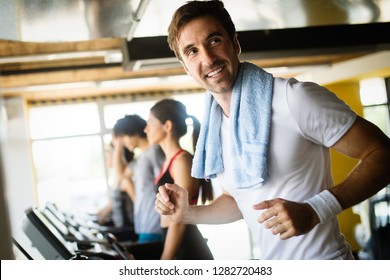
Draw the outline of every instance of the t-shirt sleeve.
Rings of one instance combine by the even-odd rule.
[[[151,167],[154,177],[156,177],[160,174],[161,170],[165,157],[164,153],[163,152],[159,146],[155,145],[154,144],[151,148],[151,154],[150,158],[151,162]]]
[[[289,79],[286,90],[288,106],[291,114],[295,120],[300,130],[304,137],[316,143],[329,147],[336,143],[349,129],[353,124],[356,118],[356,113],[343,101],[337,97],[334,93],[323,87],[311,82],[299,82],[295,79]]]

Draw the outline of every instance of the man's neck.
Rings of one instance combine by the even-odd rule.
[[[230,108],[232,92],[228,93],[218,94],[212,93],[212,94],[217,103],[220,105],[222,109],[225,116],[228,117],[229,117],[230,113]]]

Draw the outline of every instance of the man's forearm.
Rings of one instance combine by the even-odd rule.
[[[190,206],[187,213],[184,218],[183,222],[191,224],[221,224],[233,222],[242,219],[242,214],[237,205],[235,201],[230,195],[223,194],[215,199],[212,203],[208,205],[196,206]]]
[[[390,139],[376,126],[360,117],[357,117],[355,122],[351,128],[347,131],[343,137],[331,147],[337,151],[349,157],[358,159],[361,161],[348,176],[345,180],[330,190],[337,198],[343,209],[346,209],[359,203],[370,197],[387,185],[390,181],[390,176],[388,170],[390,163]]]
[[[363,201],[376,193],[388,184],[390,180],[388,170],[388,166],[390,166],[390,152],[379,151],[369,155],[364,161],[360,162],[358,166],[351,172],[348,178],[330,191],[338,198],[339,202],[344,209],[351,207]]]

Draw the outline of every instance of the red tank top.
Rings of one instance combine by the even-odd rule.
[[[178,156],[184,152],[189,153],[181,148],[177,153],[173,156],[168,164],[163,166],[160,173],[155,179],[155,185],[157,190],[159,188],[158,187],[167,183],[173,184],[174,180],[171,175],[171,167],[173,162],[177,157]],[[199,192],[199,188],[198,190],[191,199],[190,202],[191,205],[197,204]]]

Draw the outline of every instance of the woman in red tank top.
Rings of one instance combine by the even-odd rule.
[[[174,183],[188,190],[189,198],[189,204],[198,204],[198,194],[202,192],[202,199],[199,203],[204,203],[212,200],[212,190],[210,182],[203,180],[199,180],[191,177],[192,154],[182,148],[179,141],[187,132],[186,118],[192,118],[193,122],[193,144],[194,148],[199,133],[200,125],[196,118],[187,114],[185,105],[180,102],[173,99],[165,99],[158,102],[151,108],[148,123],[145,129],[148,139],[151,143],[160,145],[166,156],[166,160],[159,175],[154,182],[157,188],[166,183]],[[161,216],[161,225],[166,233],[164,244],[164,248],[161,259],[214,259],[205,240],[196,226],[194,225],[177,224],[169,221],[165,216]]]

